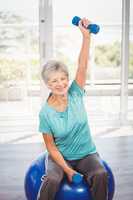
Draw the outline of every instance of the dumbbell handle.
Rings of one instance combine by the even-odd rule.
[[[78,184],[82,182],[83,178],[83,175],[79,173],[77,173],[73,175],[72,179],[72,183]]]
[[[99,32],[100,28],[100,26],[96,24],[89,24],[87,28],[90,32],[91,33],[97,34]],[[79,22],[81,19],[80,17],[76,16],[74,18],[73,16],[72,23],[72,24],[78,26]]]

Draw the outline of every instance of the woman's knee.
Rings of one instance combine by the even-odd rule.
[[[96,171],[94,175],[96,178],[107,180],[108,178],[108,174],[106,170],[104,169],[100,169]]]
[[[85,177],[87,182],[90,184],[93,182],[91,181],[93,181],[96,180],[94,181],[99,180],[103,180],[107,181],[108,177],[108,174],[106,170],[104,169],[98,169],[98,170],[90,174],[89,174]]]

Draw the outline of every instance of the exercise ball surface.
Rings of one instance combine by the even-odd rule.
[[[108,174],[108,200],[112,200],[114,195],[115,189],[115,181],[114,176],[110,167],[107,163],[106,161],[102,160],[101,161]]]
[[[65,177],[61,185],[59,190],[56,195],[55,200],[92,200],[91,194],[88,188],[87,182],[83,181],[79,184],[69,183],[68,182],[66,178]]]
[[[28,200],[37,200],[37,197],[40,186],[42,182],[42,178],[45,174],[46,170],[45,162],[47,158],[47,153],[43,153],[39,155],[37,159],[32,162],[27,171],[25,176],[24,185],[25,192],[26,198]],[[65,176],[58,191],[55,197],[55,200],[92,200],[91,194],[88,187],[87,183],[84,180],[80,183],[79,184],[69,183],[66,177]],[[114,195],[115,185],[114,177],[111,169],[107,163],[103,160],[101,160],[101,162],[105,168],[108,174],[108,200],[112,200]]]

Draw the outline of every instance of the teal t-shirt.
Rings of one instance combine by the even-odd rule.
[[[53,136],[56,145],[59,150],[63,156],[66,160],[73,160],[80,159],[89,154],[95,153],[96,151],[96,147],[92,140],[92,138],[90,132],[90,128],[89,128],[87,115],[83,101],[84,91],[77,83],[75,79],[70,86],[68,92],[68,104],[66,110],[63,112],[59,112],[55,109],[49,105],[47,101],[45,103],[42,107],[39,114],[39,131],[43,133],[44,134],[49,134]]]

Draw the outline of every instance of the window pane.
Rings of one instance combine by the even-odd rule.
[[[74,15],[78,15],[81,17],[86,17],[95,23],[99,24],[101,29],[99,33],[93,37],[92,48],[92,52],[91,56],[92,62],[91,79],[93,76],[93,81],[104,80],[108,81],[114,79],[120,80],[120,53],[121,31],[121,8],[122,10],[121,0],[117,1],[109,1],[103,0],[98,3],[96,0],[89,2],[88,0],[84,1],[84,5],[81,0],[80,2],[67,0],[66,2],[60,0],[58,4],[54,0],[54,18],[53,16],[54,24],[54,50],[55,56],[61,59],[67,63],[69,67],[71,72],[71,76],[74,76],[74,73],[80,48],[81,41],[81,37],[80,33],[77,29],[77,27],[74,27],[71,22]],[[111,14],[113,10],[113,15]],[[63,10],[63,12],[60,11]]]
[[[129,85],[128,88],[129,90],[128,95],[129,93],[128,100],[128,119],[132,121],[133,117],[133,91],[132,93],[133,89],[133,1],[131,0],[130,1],[130,36],[129,51],[129,79],[128,83],[129,81]]]
[[[130,58],[129,56],[129,77],[132,81],[133,79],[133,1],[130,1],[130,41],[129,45],[130,45],[129,54]]]
[[[5,0],[0,2],[0,9],[1,7],[0,16],[0,123],[1,137],[0,142],[15,143],[25,143],[28,139],[30,142],[34,139],[31,135],[34,133],[37,128],[37,115],[38,109],[40,105],[40,99],[39,95],[40,91],[39,80],[39,49],[38,51],[39,42],[38,37],[39,39],[38,22],[39,22],[38,15],[38,11],[39,9],[37,0],[25,0],[21,2],[17,0]]]

